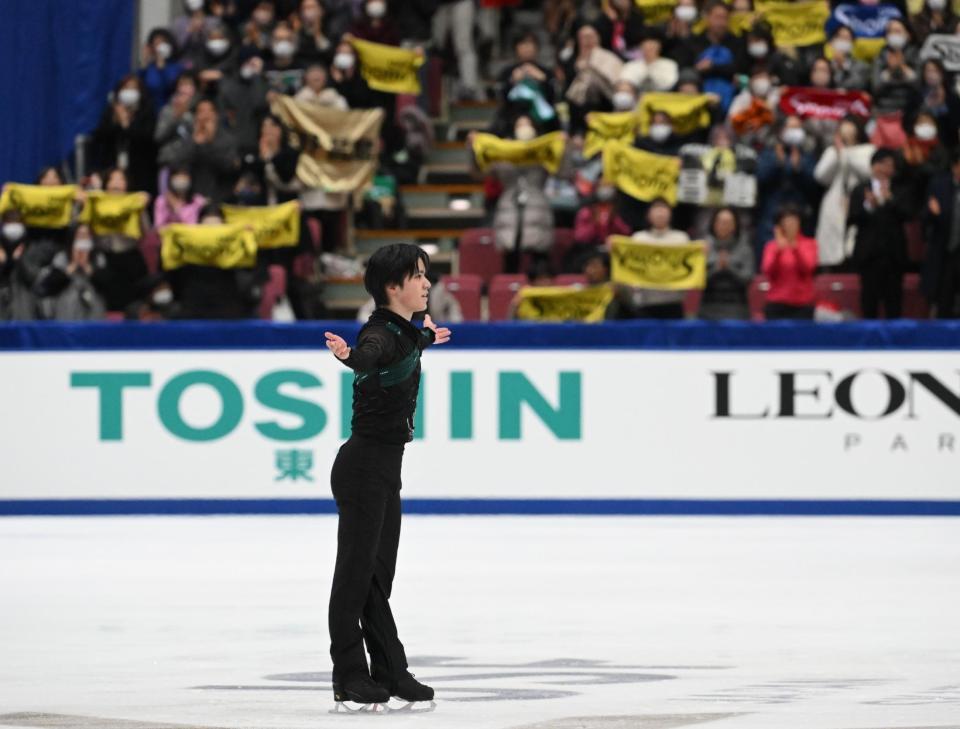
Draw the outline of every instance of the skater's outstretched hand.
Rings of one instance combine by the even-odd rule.
[[[326,345],[335,356],[339,359],[344,360],[348,358],[350,354],[350,348],[343,338],[331,332],[325,332],[326,341]]]
[[[429,314],[424,317],[424,326],[434,332],[435,336],[435,344],[440,344],[448,342],[451,336],[451,329],[444,327],[438,327],[432,320]]]

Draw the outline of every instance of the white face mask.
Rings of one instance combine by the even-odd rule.
[[[191,179],[184,177],[176,177],[171,179],[170,186],[173,191],[179,194],[185,193],[190,189]]]
[[[767,43],[763,42],[756,42],[748,44],[748,53],[755,58],[761,58],[767,55],[769,47]]]
[[[11,241],[19,241],[25,234],[26,230],[24,225],[18,222],[4,223],[2,229],[4,237]]]
[[[211,39],[206,42],[206,47],[209,52],[214,55],[217,56],[223,55],[229,48],[230,44],[228,40],[224,38],[220,38],[216,39]]]
[[[118,96],[119,102],[125,106],[130,107],[135,107],[139,102],[140,98],[140,94],[139,90],[131,88],[124,88],[119,91]]]
[[[273,53],[278,57],[285,58],[289,58],[293,56],[296,50],[294,43],[288,40],[281,40],[274,43],[272,47]]]
[[[190,12],[195,12],[203,8],[204,4],[204,0],[186,0],[186,6]]]
[[[337,68],[343,70],[349,70],[353,68],[355,63],[355,59],[353,55],[349,53],[338,53],[334,56],[333,65]]]
[[[672,134],[672,127],[667,124],[651,124],[649,131],[650,138],[657,142],[663,142]]]
[[[686,5],[682,6],[677,6],[674,11],[676,18],[682,21],[690,23],[696,19],[697,15],[697,9],[693,6]]]
[[[915,136],[920,140],[929,141],[937,137],[937,127],[934,125],[925,123],[923,124],[918,124],[914,129]]]
[[[783,130],[782,140],[787,146],[799,147],[805,140],[805,130],[798,127],[794,127]]]
[[[173,301],[173,292],[168,288],[163,288],[154,292],[152,296],[152,302],[156,305],[161,306],[165,306],[169,304]]]
[[[892,48],[898,50],[904,48],[907,44],[908,40],[908,36],[898,33],[892,33],[886,36],[887,44]]]
[[[88,238],[80,238],[75,240],[73,246],[74,250],[84,252],[89,252],[93,247],[93,241]]]
[[[172,46],[168,43],[162,42],[155,45],[155,52],[158,58],[165,60],[169,58],[172,54]]]
[[[945,9],[946,5],[946,0],[927,0],[927,4],[930,9],[934,11],[940,11]]]
[[[771,82],[768,78],[762,77],[751,80],[750,87],[753,95],[759,97],[764,97],[769,93],[771,86]]]
[[[367,4],[367,12],[370,17],[376,19],[383,18],[386,14],[386,3],[379,0],[375,0]]]
[[[245,65],[240,68],[240,76],[245,80],[249,80],[254,77],[258,75],[257,69],[253,66]]]
[[[616,189],[608,186],[597,188],[596,197],[599,202],[609,202],[613,200],[616,193]]]
[[[520,141],[529,141],[535,139],[537,135],[535,129],[529,125],[525,125],[519,126],[515,129],[515,138]]]
[[[837,38],[830,42],[834,51],[843,55],[848,55],[852,50],[852,42],[846,39],[841,38]]]
[[[634,109],[636,107],[637,101],[636,97],[629,92],[625,91],[615,92],[613,96],[612,101],[614,108],[619,111],[626,111]]]
[[[560,61],[565,63],[571,59],[573,55],[574,51],[573,46],[566,46],[559,52],[558,57]]]

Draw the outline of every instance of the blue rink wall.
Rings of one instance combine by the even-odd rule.
[[[778,323],[627,322],[592,325],[457,324],[452,343],[426,353],[417,440],[408,447],[404,475],[404,509],[407,514],[488,515],[633,515],[960,516],[960,479],[955,477],[960,441],[960,325],[947,322],[810,324]],[[349,373],[322,348],[323,332],[330,329],[353,341],[359,326],[344,322],[191,324],[21,324],[0,326],[0,396],[6,407],[0,426],[7,475],[0,487],[0,515],[122,515],[335,514],[328,484],[329,464],[349,430]]]

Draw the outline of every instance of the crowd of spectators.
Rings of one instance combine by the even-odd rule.
[[[960,37],[960,22],[948,0],[829,3],[824,41],[792,47],[750,0],[635,4],[633,0],[515,2],[480,0],[183,0],[182,13],[148,35],[137,71],[117,81],[86,149],[91,172],[81,179],[74,220],[61,229],[27,227],[16,208],[3,212],[0,229],[0,319],[100,319],[115,311],[134,319],[253,317],[271,264],[286,269],[286,294],[296,318],[320,318],[321,254],[342,252],[356,198],[306,186],[297,178],[298,152],[271,104],[281,95],[342,110],[381,107],[386,113],[378,147],[379,171],[402,183],[416,182],[426,153],[429,100],[399,105],[396,95],[370,89],[362,75],[353,39],[417,49],[443,60],[453,101],[495,101],[488,132],[524,142],[557,130],[566,133],[564,162],[554,174],[539,166],[497,165],[485,177],[489,222],[502,251],[519,244],[537,275],[558,273],[547,261],[559,223],[574,230],[575,245],[562,262],[567,271],[609,272],[608,237],[617,234],[668,246],[701,239],[707,246],[708,277],[700,314],[708,319],[747,318],[746,287],[760,273],[768,279],[766,318],[811,318],[816,304],[813,277],[827,271],[859,274],[863,317],[901,317],[904,274],[920,273],[931,316],[952,317],[960,314],[960,106],[955,59],[927,52],[930,36]],[[756,182],[752,205],[712,197],[698,204],[635,199],[602,175],[602,156],[584,154],[591,114],[636,110],[648,93],[707,96],[708,122],[693,127],[657,109],[631,143],[636,150],[684,158],[691,145],[733,153]],[[96,235],[79,217],[86,194],[94,190],[145,195],[144,236],[172,223],[220,224],[223,204],[270,205],[299,200],[302,242],[293,249],[259,257],[255,268],[241,270],[186,266],[170,272],[151,264],[140,239]],[[610,317],[682,318],[682,293],[620,287]],[[841,116],[810,114],[781,102],[794,90],[860,92],[864,101]],[[869,45],[844,18],[869,17],[883,26]],[[538,27],[516,28],[509,23],[513,6],[542,12]],[[32,183],[64,185],[63,171],[48,167]],[[731,171],[719,163],[707,172],[712,186],[721,188]]]

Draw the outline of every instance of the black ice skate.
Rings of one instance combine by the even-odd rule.
[[[334,711],[338,711],[342,708],[348,711],[366,711],[375,712],[382,711],[383,707],[390,698],[390,692],[373,681],[368,675],[361,674],[341,681],[334,681],[333,686],[334,697],[336,704]],[[350,706],[348,702],[361,706]]]
[[[407,673],[398,680],[392,681],[378,680],[378,684],[386,690],[388,690],[391,696],[409,702],[423,702],[432,701],[434,697],[434,690],[430,687],[416,680],[413,674]]]

